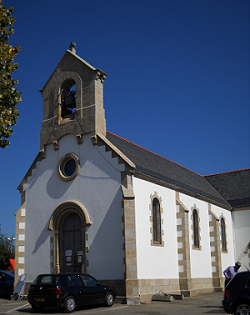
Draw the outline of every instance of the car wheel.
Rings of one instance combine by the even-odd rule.
[[[36,312],[38,312],[42,311],[44,307],[35,305],[32,305],[32,309]]]
[[[250,315],[250,303],[248,302],[243,302],[239,304],[238,304],[235,310],[234,314],[237,315]]]
[[[11,300],[11,298],[13,294],[13,287],[9,288],[7,292],[6,297]]]
[[[105,297],[105,298],[104,302],[105,306],[111,307],[113,305],[114,301],[114,297],[113,293],[109,292],[108,292]]]
[[[75,309],[75,298],[71,296],[69,296],[65,299],[64,304],[64,310],[69,313],[74,311]]]

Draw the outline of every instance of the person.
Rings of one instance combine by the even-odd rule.
[[[230,266],[225,269],[223,273],[225,277],[225,288],[226,286],[231,279],[236,275],[241,266],[241,262],[239,261],[238,260],[235,264],[235,266]]]

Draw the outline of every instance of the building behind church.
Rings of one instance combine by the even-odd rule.
[[[16,213],[16,283],[22,274],[26,274],[25,292],[38,273],[80,272],[89,273],[101,281],[115,286],[117,292],[129,305],[151,300],[152,295],[161,291],[168,293],[181,293],[187,296],[222,289],[224,283],[222,271],[237,260],[242,260],[243,270],[249,267],[250,259],[250,169],[208,176],[202,176],[118,136],[106,131],[106,122],[103,104],[103,85],[107,74],[101,70],[93,67],[77,55],[73,44],[62,58],[41,91],[43,99],[43,116],[40,138],[40,150],[32,165],[18,187],[21,195],[21,206]]]

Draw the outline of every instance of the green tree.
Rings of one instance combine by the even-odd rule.
[[[1,230],[1,225],[0,227],[0,268],[1,270],[5,270],[9,264],[9,259],[14,259],[15,257],[15,248],[13,242],[14,239],[13,236],[10,238],[8,238],[6,234],[3,234]]]
[[[17,55],[21,48],[17,45],[13,48],[9,43],[9,39],[10,35],[14,33],[14,29],[12,28],[15,23],[15,19],[12,15],[13,7],[7,8],[2,5],[2,0],[0,0],[0,147],[4,148],[10,144],[8,138],[12,135],[13,131],[10,126],[16,125],[16,120],[19,116],[17,107],[16,106],[21,100],[21,95],[14,86],[18,84],[18,80],[12,80],[12,73],[18,68],[18,64],[14,63],[14,59]]]

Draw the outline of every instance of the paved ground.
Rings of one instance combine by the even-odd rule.
[[[130,306],[123,304],[115,304],[110,308],[102,307],[85,307],[77,308],[73,314],[77,315],[116,315],[176,315],[180,314],[187,315],[195,315],[208,314],[217,315],[226,314],[223,309],[221,302],[223,298],[223,292],[215,292],[210,294],[204,294],[189,298],[184,298],[184,300],[176,300],[172,302],[154,302],[137,306]],[[22,315],[34,313],[27,300],[15,301],[9,301],[4,299],[0,299],[0,314]],[[40,314],[63,314],[59,309],[46,309]]]

